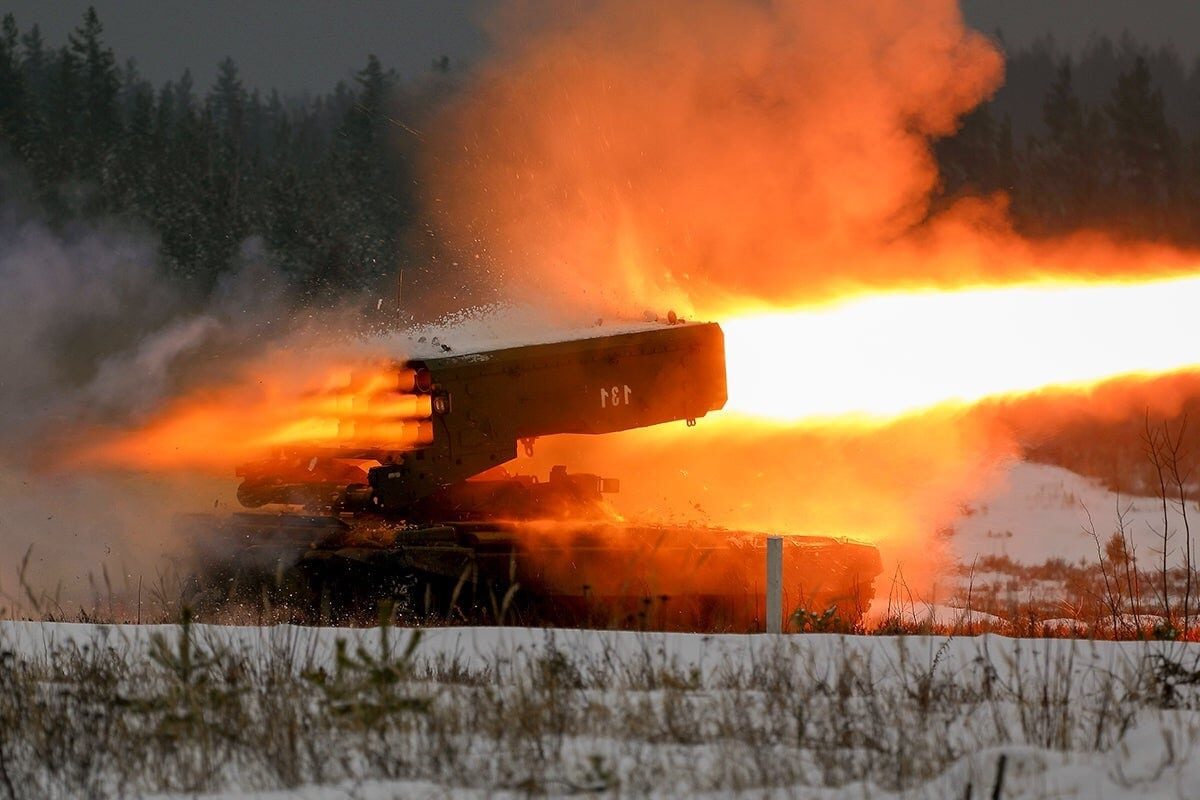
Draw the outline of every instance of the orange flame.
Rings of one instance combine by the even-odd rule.
[[[432,439],[430,397],[412,394],[412,371],[375,362],[360,362],[355,370],[346,367],[357,360],[348,354],[335,355],[336,366],[321,368],[329,353],[319,357],[316,364],[283,360],[275,353],[246,367],[234,379],[218,387],[206,387],[176,399],[157,412],[143,425],[128,431],[94,430],[91,444],[72,454],[74,459],[93,464],[145,470],[203,470],[229,476],[236,465],[264,458],[280,449],[334,447],[350,450],[406,450],[426,444]]]
[[[855,421],[879,423],[944,404],[966,406],[988,398],[1025,394],[1053,387],[1078,390],[1117,377],[1149,376],[1200,367],[1200,319],[1191,310],[1200,307],[1200,276],[1159,280],[1084,283],[1046,282],[1022,285],[868,295],[813,309],[749,312],[724,319],[730,395],[727,409],[750,415],[806,424]]]

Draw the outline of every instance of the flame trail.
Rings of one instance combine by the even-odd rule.
[[[1200,364],[1200,276],[1140,282],[1052,283],[878,294],[811,309],[744,313],[724,320],[731,411],[783,421],[826,424],[836,420],[878,423],[944,404],[964,406],[989,398],[1023,394],[1051,388],[1076,389],[1118,377],[1148,376],[1191,369]]]
[[[84,445],[72,447],[63,458],[71,462],[150,471],[204,471],[228,476],[236,466],[290,447],[327,447],[405,450],[428,443],[432,434],[427,419],[432,413],[428,398],[411,394],[412,374],[380,355],[368,360],[351,348],[328,351],[272,352],[247,364],[229,383],[206,387],[174,399],[139,424],[126,428],[98,428],[70,433],[82,435]]]

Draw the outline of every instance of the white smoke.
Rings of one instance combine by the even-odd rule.
[[[167,559],[182,549],[172,536],[172,517],[178,512],[212,507],[230,499],[233,486],[209,479],[50,470],[44,468],[76,444],[69,433],[85,421],[120,423],[150,412],[162,399],[216,373],[231,369],[283,331],[287,297],[282,279],[268,267],[252,241],[243,248],[238,267],[203,301],[159,265],[154,238],[112,225],[70,225],[59,230],[9,204],[0,207],[0,596],[0,608],[34,611],[16,579],[26,553],[30,554],[24,578],[46,602],[55,595],[62,606],[42,607],[40,613],[88,606],[109,590],[122,594],[138,583],[151,587],[170,566]]]

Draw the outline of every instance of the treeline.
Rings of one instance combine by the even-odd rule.
[[[1002,191],[1008,194],[1017,228],[1030,235],[1054,235],[1083,227],[1104,229],[1122,237],[1162,239],[1185,245],[1200,245],[1200,62],[1187,69],[1172,48],[1149,49],[1126,36],[1116,43],[1107,38],[1094,40],[1079,55],[1061,53],[1048,37],[1007,56],[1007,83],[992,100],[967,117],[957,135],[937,143],[935,150],[943,176],[942,199],[945,203],[960,195]]]
[[[289,98],[244,87],[233,60],[222,61],[212,87],[195,87],[189,74],[155,87],[104,43],[102,23],[90,9],[65,44],[52,48],[34,25],[23,32],[10,14],[0,27],[0,178],[38,206],[38,213],[56,223],[104,217],[147,228],[159,239],[164,268],[204,292],[236,263],[240,246],[253,236],[263,241],[267,256],[305,300],[318,302],[389,280],[401,259],[436,257],[437,240],[416,226],[416,176],[412,167],[429,111],[456,88],[446,59],[439,59],[423,79],[402,81],[371,56],[352,79],[317,97]],[[1049,38],[1007,55],[1007,82],[994,99],[966,118],[959,133],[934,145],[944,180],[937,208],[964,194],[1006,192],[1018,228],[1031,235],[1051,235],[1082,227],[1100,227],[1121,235],[1200,245],[1200,67],[1187,68],[1170,48],[1151,50],[1126,37],[1116,42],[1099,38],[1077,55],[1061,53]]]
[[[412,158],[419,133],[394,121],[399,112],[416,118],[449,88],[445,79],[404,85],[372,55],[350,84],[340,82],[331,94],[301,100],[245,88],[233,60],[222,61],[213,87],[195,88],[189,73],[157,87],[141,77],[132,61],[121,64],[103,39],[103,26],[91,8],[64,45],[53,49],[44,42],[36,25],[22,32],[11,14],[4,17],[0,34],[0,166],[6,183],[25,182],[18,193],[34,200],[40,213],[56,223],[104,217],[147,227],[159,238],[164,268],[205,293],[236,261],[240,247],[250,237],[260,237],[268,255],[304,299],[320,302],[369,285],[396,271],[400,240],[414,217]],[[444,59],[430,71],[446,71]]]

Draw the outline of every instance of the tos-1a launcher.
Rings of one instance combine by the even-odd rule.
[[[393,391],[404,419],[373,426],[335,446],[293,448],[240,469],[239,501],[253,510],[224,519],[191,517],[204,568],[201,599],[221,604],[249,601],[267,594],[312,618],[372,617],[382,600],[425,613],[474,615],[492,619],[518,614],[523,620],[683,628],[755,626],[762,615],[763,534],[701,527],[635,524],[620,521],[603,496],[618,489],[617,481],[554,467],[546,480],[509,474],[503,468],[539,437],[561,434],[598,435],[678,421],[691,425],[727,401],[723,335],[717,324],[681,323],[612,334],[404,361],[395,365]],[[823,537],[789,536],[785,575],[790,606],[823,612],[833,606],[846,618],[857,619],[871,598],[881,559],[873,547]]]

